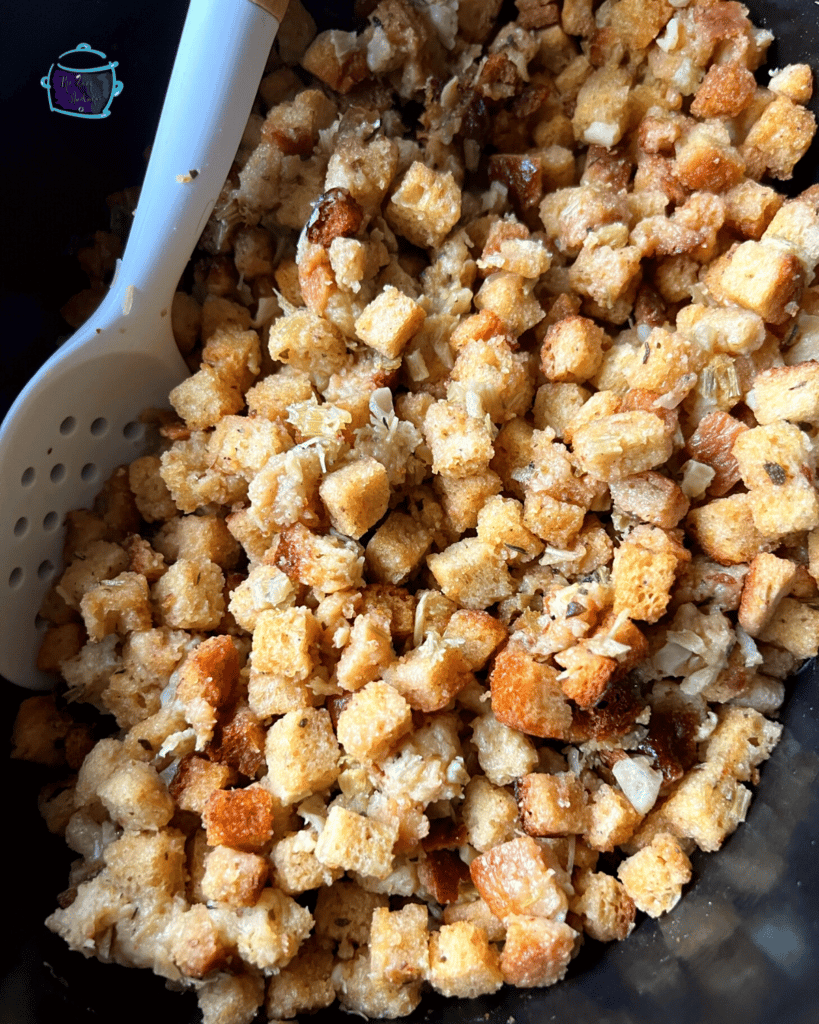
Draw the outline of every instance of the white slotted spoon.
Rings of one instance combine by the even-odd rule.
[[[28,689],[50,688],[55,680],[35,667],[43,626],[36,621],[43,596],[61,567],[63,519],[69,510],[88,506],[113,468],[142,454],[144,429],[137,419],[144,408],[167,405],[168,392],[189,374],[172,337],[170,309],[179,279],[215,203],[236,152],[287,0],[191,0],[136,213],[123,258],[105,300],[85,325],[54,354],[22,391],[0,427],[0,596],[0,675]]]

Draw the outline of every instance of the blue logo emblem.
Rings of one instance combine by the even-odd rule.
[[[86,43],[80,43],[75,49],[63,53],[40,81],[41,86],[48,90],[49,107],[53,111],[77,117],[92,119],[109,117],[111,101],[122,92],[123,84],[116,76],[117,61],[109,61],[104,53],[92,48]]]

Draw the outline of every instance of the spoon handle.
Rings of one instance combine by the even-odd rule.
[[[110,303],[120,309],[126,290],[135,302],[148,298],[158,311],[169,303],[194,246],[205,225],[226,178],[246,124],[279,23],[269,9],[287,7],[278,0],[265,0],[266,9],[251,0],[191,0],[125,254],[111,290]]]

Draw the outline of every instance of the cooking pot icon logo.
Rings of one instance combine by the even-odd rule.
[[[123,90],[123,82],[117,79],[116,73],[117,61],[110,61],[102,51],[96,50],[86,43],[81,43],[74,49],[63,53],[40,81],[41,86],[48,90],[49,107],[53,111],[77,117],[96,119],[109,116],[111,101]]]

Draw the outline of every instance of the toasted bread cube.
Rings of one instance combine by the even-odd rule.
[[[572,121],[576,141],[610,147],[619,142],[627,126],[629,107],[629,93],[632,82],[630,73],[624,68],[608,66],[594,70],[585,81],[579,91]]]
[[[265,749],[268,771],[265,783],[276,798],[286,805],[294,804],[315,792],[322,792],[334,782],[340,771],[340,751],[328,711],[323,708],[306,708],[288,712],[274,722],[267,734]]]
[[[423,523],[403,512],[393,510],[375,531],[365,547],[365,562],[369,571],[375,579],[383,583],[400,584],[411,578],[421,565],[432,542],[432,535]]]
[[[519,274],[505,271],[499,271],[487,276],[474,298],[475,308],[481,311],[487,311],[494,314],[503,322],[506,332],[516,338],[540,322],[544,316],[544,309],[534,293],[534,281]]]
[[[247,391],[246,396],[249,417],[262,418],[269,421],[286,421],[289,407],[295,403],[307,401],[315,396],[308,372],[288,366],[275,373],[262,378]]]
[[[819,651],[819,611],[791,597],[785,597],[779,603],[771,620],[758,636],[760,640],[781,647],[802,659],[816,656]]]
[[[610,482],[649,470],[666,462],[671,454],[673,445],[662,419],[653,413],[642,410],[619,412],[580,425],[572,431],[572,444],[576,460],[582,470],[592,476]]]
[[[478,925],[466,920],[443,925],[429,936],[429,981],[434,989],[447,997],[474,998],[496,991],[502,986],[503,980],[498,953],[489,943],[485,930]]]
[[[176,693],[179,700],[186,705],[198,699],[203,700],[215,708],[220,708],[232,701],[239,678],[241,662],[237,647],[229,636],[215,636],[208,638],[189,654],[180,667]]]
[[[728,191],[723,197],[725,205],[725,226],[735,231],[741,236],[755,240],[759,240],[785,199],[774,190],[751,179],[746,179]]]
[[[215,426],[223,416],[238,413],[244,406],[243,394],[237,384],[222,377],[217,370],[209,366],[204,366],[174,388],[169,397],[172,406],[191,430],[199,430]]]
[[[705,751],[708,762],[718,763],[728,772],[740,781],[757,782],[756,767],[768,758],[781,737],[783,727],[752,708],[724,707],[720,712],[720,721],[708,739]]]
[[[252,1021],[264,1000],[264,984],[263,977],[256,973],[233,974],[226,970],[222,970],[207,978],[202,980],[196,991],[197,1002],[203,1021],[212,1024],[227,1020],[234,1020],[246,1022]]]
[[[375,975],[371,968],[369,950],[361,949],[350,959],[342,960],[334,969],[334,982],[337,987],[339,1004],[342,1009],[369,1019],[391,1019],[410,1015],[417,1007],[421,1001],[422,982],[413,982],[397,985]]]
[[[592,652],[581,642],[557,653],[554,658],[564,670],[559,677],[564,694],[582,708],[592,708],[603,696],[618,668],[617,660]]]
[[[444,924],[451,924],[461,921],[467,921],[477,925],[485,931],[490,942],[500,942],[504,940],[506,930],[504,924],[491,912],[483,899],[478,897],[464,902],[449,904],[444,908],[443,918]]]
[[[816,120],[813,114],[800,105],[794,103],[785,95],[778,95],[764,110],[752,126],[740,148],[740,152],[746,163],[748,176],[759,179],[766,173],[780,180],[788,180],[792,177],[794,166],[806,152],[816,131]]]
[[[492,709],[498,721],[524,733],[545,738],[568,739],[572,721],[572,712],[557,677],[558,673],[553,667],[538,662],[512,639],[496,656],[490,679]]]
[[[569,548],[582,528],[586,513],[586,509],[570,502],[562,501],[544,491],[527,488],[524,502],[523,523],[526,528],[548,544],[561,549]]]
[[[692,191],[705,190],[715,193],[723,193],[740,182],[744,178],[745,162],[731,143],[728,131],[720,126],[700,123],[694,126],[676,146],[676,158],[673,165],[673,172],[684,187]]]
[[[164,783],[153,766],[142,762],[132,761],[117,769],[97,787],[97,794],[113,820],[122,827],[129,830],[154,831],[167,825],[174,813],[174,803]]]
[[[632,535],[627,536],[615,551],[612,575],[614,590],[614,614],[625,611],[630,618],[651,623],[658,621],[664,613],[669,601],[677,570],[681,560],[673,550],[664,550],[651,543],[642,543],[635,530]]]
[[[451,524],[453,530],[459,534],[476,527],[480,513],[487,501],[500,492],[503,488],[503,484],[499,476],[492,469],[467,477],[454,477],[439,475],[434,478],[434,487],[441,500],[442,507]]]
[[[169,791],[181,810],[190,811],[201,815],[211,794],[218,789],[224,789],[234,780],[234,772],[228,764],[215,763],[201,756],[190,754],[181,759],[169,787]]]
[[[233,953],[232,947],[222,934],[217,923],[213,920],[209,908],[202,903],[196,903],[182,914],[175,929],[170,951],[173,961],[182,973],[189,978],[200,979],[226,968]]]
[[[628,895],[639,909],[656,918],[672,909],[680,899],[683,886],[691,879],[691,864],[674,835],[661,833],[654,837],[651,843],[623,861],[618,868],[618,876]]]
[[[689,512],[685,524],[706,555],[722,565],[731,565],[750,562],[760,551],[768,551],[774,545],[755,526],[753,512],[753,500],[748,493],[740,493],[712,501]]]
[[[308,677],[314,666],[313,649],[321,637],[321,629],[313,612],[307,607],[295,607],[282,610],[265,610],[258,615],[254,631],[251,658],[252,666],[262,672],[276,672],[300,680]]]
[[[588,826],[587,797],[586,790],[579,778],[571,772],[548,774],[538,772],[525,775],[520,779],[519,794],[522,825],[527,834],[534,836],[555,836],[584,833]]]
[[[310,1014],[331,1005],[336,997],[335,985],[331,975],[335,959],[329,952],[314,948],[307,943],[291,961],[269,979],[265,1003],[265,1010],[269,1020],[289,1020],[301,1014]]]
[[[714,469],[714,475],[707,492],[717,498],[729,492],[741,477],[739,466],[733,454],[733,445],[739,435],[748,429],[747,425],[722,410],[716,410],[705,415],[686,443],[686,449],[693,459]]]
[[[340,533],[358,539],[381,519],[388,507],[390,491],[388,475],[383,465],[371,456],[364,456],[327,474],[320,485],[319,493],[329,514],[332,525]]]
[[[398,824],[381,822],[349,810],[336,803],[332,805],[316,846],[315,855],[320,862],[328,866],[354,872],[364,876],[383,879],[393,870],[393,849],[398,833]]]
[[[570,316],[550,326],[546,332],[541,350],[541,368],[548,381],[578,384],[594,376],[601,364],[603,343],[607,340],[604,331],[591,320],[581,316]]]
[[[489,780],[497,786],[508,785],[533,769],[537,763],[537,753],[531,740],[516,729],[497,720],[493,713],[477,715],[472,723],[473,741],[477,749],[479,763]]]
[[[756,312],[767,324],[782,324],[795,315],[805,282],[805,270],[796,256],[770,244],[747,240],[713,263],[705,276],[705,285],[719,302],[733,303]]]
[[[128,555],[120,545],[100,539],[91,541],[82,552],[80,557],[75,557],[75,552],[66,555],[70,561],[57,584],[56,591],[69,607],[78,610],[83,595],[101,582],[113,578],[128,568]]]
[[[203,893],[207,900],[222,903],[236,907],[245,907],[255,905],[268,878],[269,867],[266,859],[257,854],[221,845],[208,852],[205,862],[205,869],[201,884]]]
[[[482,610],[511,595],[513,591],[513,583],[502,551],[476,537],[468,537],[450,545],[442,552],[427,556],[427,564],[444,594],[464,608],[475,610]]]
[[[642,521],[667,530],[674,529],[688,512],[690,503],[678,484],[666,477],[653,471],[642,473],[611,483],[610,490],[614,507],[635,516]]]
[[[474,775],[466,787],[464,800],[461,810],[464,823],[468,831],[469,844],[482,854],[497,845],[513,838],[518,824],[518,808],[514,797],[509,791],[493,783],[481,775]]]
[[[386,219],[392,229],[413,244],[423,248],[438,248],[461,216],[461,190],[450,172],[438,172],[416,160],[405,173],[398,188],[392,193],[386,208]]]
[[[267,790],[255,785],[242,789],[226,790],[218,789],[213,791],[206,801],[202,816],[203,823],[206,829],[208,846],[223,845],[250,852],[258,851],[267,845],[273,835],[274,817],[273,800]]]
[[[470,670],[478,671],[484,667],[491,656],[508,635],[508,630],[499,620],[486,612],[477,610],[459,609],[450,617],[443,634],[443,640],[456,642]]]
[[[315,928],[316,936],[322,948],[338,948],[338,956],[343,959],[351,958],[355,948],[369,944],[372,916],[377,907],[388,907],[388,899],[386,895],[365,890],[352,880],[341,879],[330,887],[318,891],[315,912]]]
[[[229,530],[224,520],[216,516],[185,515],[174,518],[163,525],[154,538],[153,547],[164,556],[169,563],[184,559],[194,561],[212,561],[225,571],[235,568],[240,556],[240,546]]]
[[[356,541],[331,535],[314,534],[299,522],[281,533],[276,553],[276,565],[293,580],[314,588],[321,593],[328,594],[347,589],[359,587],[363,584],[362,574],[364,559],[362,550]]]
[[[752,73],[738,61],[733,61],[729,64],[711,64],[701,84],[697,90],[691,105],[691,113],[698,118],[736,117],[751,103],[756,89],[756,81]]]
[[[424,436],[431,449],[433,457],[433,472],[459,477],[468,476],[486,471],[493,454],[492,437],[485,421],[469,415],[465,408],[450,401],[439,401],[429,407],[424,420]]]
[[[788,559],[780,558],[770,553],[763,552],[756,556],[752,562],[744,583],[738,614],[738,620],[743,629],[752,636],[758,636],[772,618],[781,599],[788,594],[796,573],[796,565]]]
[[[562,979],[574,954],[577,932],[566,923],[537,916],[517,914],[508,918],[506,938],[501,956],[501,968],[505,982],[521,988],[543,987],[551,985]]]
[[[735,440],[733,450],[743,480],[747,487],[753,489],[771,485],[780,486],[803,478],[812,461],[812,454],[808,437],[797,425],[782,420],[743,431]]]
[[[184,891],[186,878],[185,835],[175,829],[162,829],[155,832],[140,832],[126,831],[117,839],[106,846],[103,852],[103,858],[110,878],[127,896],[140,897],[148,888],[169,895]]]
[[[271,855],[273,871],[272,880],[276,886],[289,895],[295,895],[325,886],[330,886],[343,872],[338,868],[330,868],[320,862],[314,854],[318,836],[313,829],[308,827],[287,835],[274,844]]]
[[[401,694],[413,708],[427,712],[441,710],[465,687],[472,677],[465,660],[458,647],[450,643],[444,643],[434,632],[430,632],[421,645],[412,649],[384,670],[383,678]]]
[[[254,907],[218,908],[218,919],[227,935],[234,943],[239,956],[245,963],[262,971],[273,973],[290,961],[311,930],[313,922],[310,912],[290,897],[273,887],[265,887]]]
[[[425,310],[410,297],[402,293],[392,285],[386,285],[382,291],[368,304],[355,322],[355,330],[357,337],[374,350],[391,359],[399,356],[409,340],[420,328],[426,318]]]
[[[242,395],[252,384],[260,369],[260,347],[258,334],[253,330],[240,331],[234,328],[221,328],[207,336],[202,352],[202,367],[212,367],[223,380],[236,386]]]
[[[386,667],[395,660],[395,653],[391,642],[390,617],[383,611],[373,609],[356,616],[351,629],[349,639],[343,650],[336,668],[336,679],[342,688],[349,691],[357,691],[367,684],[379,678]]]
[[[150,630],[152,623],[148,584],[143,575],[132,572],[123,572],[112,579],[103,581],[85,593],[80,602],[80,609],[89,639],[95,643],[114,632],[123,637],[129,633]]]
[[[695,769],[690,770],[677,785],[674,791],[662,807],[662,818],[674,835],[693,839],[701,849],[710,852],[718,850],[727,836],[732,833],[745,818],[751,799],[751,792],[725,769],[721,763],[709,761]],[[641,901],[635,899],[639,908]]]
[[[567,426],[578,413],[590,396],[589,390],[577,384],[548,382],[538,387],[533,408],[534,426],[540,430],[551,428],[559,441],[565,438]]]
[[[371,968],[375,974],[394,984],[402,984],[426,979],[429,966],[429,952],[428,911],[426,905],[409,903],[400,910],[391,911],[386,908],[376,908],[373,912],[370,939]]]
[[[471,862],[470,871],[473,882],[492,912],[504,922],[512,916],[525,911],[531,915],[557,920],[562,919],[568,907],[568,900],[564,890],[557,880],[555,870],[558,863],[550,848],[539,845],[533,838],[527,836],[507,841],[480,855]]]
[[[337,734],[339,742],[346,752],[357,761],[366,762],[378,761],[385,757],[401,738],[412,729],[412,714],[410,705],[394,686],[381,680],[373,680],[355,693],[340,713],[337,725]]]
[[[604,783],[593,795],[588,808],[589,820],[589,827],[583,838],[585,843],[593,849],[603,852],[610,852],[628,840],[634,834],[643,816],[636,810],[622,792]]]
[[[611,875],[592,871],[584,874],[580,883],[580,892],[571,903],[571,910],[583,920],[583,930],[592,938],[600,942],[621,941],[629,935],[634,926],[636,905],[621,882]]]
[[[132,917],[136,908],[134,902],[110,878],[104,869],[92,878],[78,884],[75,898],[68,907],[55,910],[46,920],[46,926],[65,941],[71,949],[95,952],[110,938],[114,926],[118,923]]]
[[[128,468],[128,481],[141,516],[147,522],[167,521],[177,515],[177,508],[167,487],[159,474],[160,460],[158,456],[146,455],[133,461]]]
[[[163,624],[172,628],[195,630],[213,630],[219,625],[225,610],[224,587],[224,574],[216,563],[204,560],[198,561],[179,558],[153,586],[152,597]]]
[[[784,420],[794,423],[819,423],[819,362],[812,360],[785,367],[772,367],[758,374],[754,380],[750,401],[758,423],[765,425]]]
[[[294,588],[286,574],[274,565],[263,564],[254,566],[243,581],[232,590],[229,601],[229,611],[240,627],[252,633],[258,621],[260,613],[267,610],[277,610],[290,604],[294,598]]]
[[[534,388],[534,360],[526,353],[513,351],[504,325],[498,333],[487,338],[472,338],[461,345],[450,373],[447,394],[448,399],[466,403],[479,399],[481,406],[495,424],[506,422],[519,415],[524,415],[531,404]],[[489,310],[478,315],[495,316]]]

